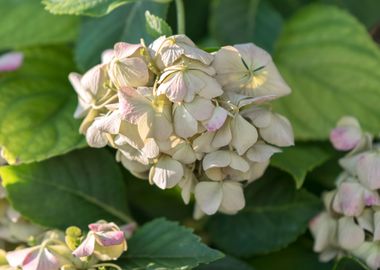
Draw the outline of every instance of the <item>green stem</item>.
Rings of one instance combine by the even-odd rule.
[[[185,12],[184,7],[183,0],[175,0],[176,7],[177,13],[177,30],[178,34],[185,34]]]

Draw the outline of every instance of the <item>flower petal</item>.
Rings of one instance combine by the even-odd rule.
[[[183,138],[187,138],[191,137],[197,133],[198,129],[198,123],[196,119],[191,115],[183,105],[177,105],[174,109],[174,130],[177,135]]]
[[[93,233],[89,233],[83,242],[79,245],[77,249],[74,250],[72,254],[77,257],[81,258],[82,257],[86,257],[92,255],[94,251],[95,247],[95,243],[96,241],[95,237]]]
[[[219,150],[217,151],[206,154],[204,158],[202,163],[204,171],[205,170],[207,170],[211,168],[218,168],[227,167],[231,162],[231,155],[229,151]]]
[[[125,241],[124,232],[120,231],[110,231],[106,232],[100,232],[96,233],[96,239],[99,244],[103,246],[109,246],[118,245],[124,242]]]
[[[212,116],[215,107],[210,100],[199,97],[195,97],[192,102],[188,103],[183,103],[183,104],[187,110],[195,119],[199,121],[203,121],[208,119]]]
[[[16,70],[20,68],[23,62],[23,54],[18,52],[10,52],[0,56],[0,72],[8,71],[12,71]]]
[[[341,213],[347,216],[359,216],[362,212],[365,206],[363,195],[363,187],[358,183],[343,182],[339,185],[338,190],[334,199],[333,204],[333,208],[336,212]]]
[[[255,144],[258,138],[258,134],[256,128],[246,120],[239,114],[236,114],[234,118],[232,119],[231,123],[232,139],[231,144],[236,150],[239,155],[243,155],[251,146]]]
[[[184,171],[183,167],[181,163],[169,157],[164,156],[159,159],[157,163],[152,168],[150,174],[150,178],[149,176],[151,182],[156,184],[159,188],[164,189],[171,188],[178,184],[184,175]]]
[[[200,208],[203,212],[209,215],[212,215],[216,213],[222,203],[223,193],[222,183],[216,182],[199,182],[195,187],[195,193],[194,191],[196,201]]]
[[[294,145],[294,137],[292,127],[288,119],[283,116],[279,114],[272,114],[272,120],[269,126],[264,128],[260,128],[259,132],[263,139],[268,142],[275,145],[282,147]]]
[[[273,154],[281,152],[281,149],[278,148],[264,143],[265,142],[259,141],[251,147],[247,152],[246,155],[249,160],[253,162],[263,162],[269,160]]]
[[[343,217],[339,219],[338,224],[338,241],[341,246],[345,249],[350,250],[352,250],[359,247],[364,241],[365,236],[364,231],[364,230],[357,225],[352,217]]]
[[[372,190],[379,189],[380,187],[380,154],[374,153],[366,153],[360,156],[357,163],[357,174],[359,178],[359,181]]]
[[[213,113],[210,119],[206,121],[205,127],[208,131],[212,132],[217,130],[221,128],[226,120],[227,118],[228,112],[223,108],[218,106],[218,107],[215,108]]]
[[[234,214],[236,213],[245,207],[245,199],[242,186],[241,184],[236,182],[230,181],[224,181],[222,186],[223,194],[222,202],[221,204],[220,211],[227,214]]]
[[[152,111],[151,104],[149,100],[138,92],[137,90],[131,87],[123,87],[118,91],[119,103],[119,109],[121,117],[126,120],[133,124],[137,124],[140,117],[145,113]]]

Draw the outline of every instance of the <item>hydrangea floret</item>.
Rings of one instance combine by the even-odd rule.
[[[329,138],[336,149],[342,151],[349,151],[339,162],[343,170],[337,179],[335,189],[323,194],[325,210],[316,216],[310,223],[310,229],[315,239],[314,246],[314,251],[320,253],[320,261],[326,261],[345,255],[355,256],[361,259],[372,269],[380,269],[380,198],[379,194],[380,184],[380,145],[374,142],[372,135],[362,130],[356,118],[346,116],[339,121],[336,128],[332,130]]]
[[[212,215],[218,211],[229,214],[234,214],[246,206],[242,187],[262,176],[273,154],[281,151],[279,147],[292,146],[294,141],[291,125],[285,117],[272,111],[270,101],[289,94],[291,90],[281,76],[267,52],[251,43],[223,47],[214,53],[209,53],[199,48],[185,35],[161,36],[148,46],[142,39],[141,44],[116,43],[113,50],[106,50],[102,56],[102,63],[92,68],[83,75],[72,73],[68,76],[78,96],[79,103],[74,117],[84,118],[80,130],[86,137],[88,144],[93,147],[103,147],[107,145],[117,149],[116,159],[135,176],[146,180],[162,189],[172,188],[177,186],[181,188],[184,202],[189,203],[194,193],[196,204],[196,213]]]

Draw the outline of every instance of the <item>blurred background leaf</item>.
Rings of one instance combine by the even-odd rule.
[[[211,241],[221,250],[238,257],[246,257],[258,254],[262,254],[280,250],[296,240],[298,236],[305,232],[309,221],[319,210],[321,206],[319,199],[304,190],[296,191],[293,180],[287,175],[275,169],[271,169],[260,179],[253,183],[245,189],[246,201],[246,207],[235,215],[226,215],[218,214],[211,217],[208,226]]]
[[[101,219],[112,221],[125,224],[129,221],[126,199],[126,190],[119,170],[113,156],[104,149],[86,149],[75,151],[63,156],[53,158],[42,162],[13,166],[0,167],[0,174],[7,191],[8,197],[14,208],[27,218],[38,224],[53,228],[64,229],[74,225],[86,229],[88,224]]]
[[[101,18],[84,18],[81,27],[80,32],[75,49],[75,57],[77,65],[82,71],[86,70],[100,62],[101,53],[107,49],[112,49],[115,43],[121,41],[132,43],[139,43],[142,37],[148,43],[154,40],[147,31],[146,26],[145,13],[147,10],[158,17],[166,18],[167,11],[168,7],[168,3],[160,3],[148,0],[142,0],[120,7],[108,15]]]
[[[126,255],[125,263],[121,263],[124,269],[128,270],[149,269],[153,270],[155,269],[170,270],[191,269],[203,263],[208,263],[225,257],[221,252],[210,248],[206,245],[202,243],[200,238],[192,233],[189,229],[178,225],[178,223],[165,220],[161,218],[148,223],[141,227],[128,242],[129,249]]]
[[[380,113],[380,73],[380,50],[373,42],[364,27],[347,13],[334,7],[316,5],[309,7],[300,11],[288,22],[278,43],[275,55],[275,61],[279,66],[281,72],[293,90],[292,94],[275,103],[277,109],[290,119],[294,128],[296,138],[305,140],[309,139],[327,139],[330,131],[341,116],[348,114],[357,117],[365,129],[371,132],[378,132]]]
[[[0,3],[0,9],[1,13],[0,20],[0,50],[9,48],[30,46],[34,45],[53,44],[64,42],[72,41],[76,38],[78,28],[79,18],[68,16],[55,16],[44,10],[40,0],[2,0]]]

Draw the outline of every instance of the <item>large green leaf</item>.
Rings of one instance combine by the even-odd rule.
[[[84,15],[93,16],[102,16],[107,14],[118,7],[125,4],[129,2],[133,2],[135,0],[84,0],[86,1],[78,0],[42,0],[42,2],[51,13],[56,14]]]
[[[72,225],[83,227],[92,222],[102,219],[118,222],[128,222],[129,218],[126,214],[127,210],[126,201],[126,190],[119,170],[113,156],[105,150],[84,149],[75,151],[63,156],[57,157],[38,163],[25,164],[17,166],[0,167],[0,175],[8,193],[8,197],[16,210],[32,221],[45,226],[62,229]]]
[[[380,106],[380,50],[372,41],[365,28],[346,12],[334,7],[317,5],[302,10],[289,21],[282,36],[279,41],[275,55],[275,61],[279,66],[281,72],[294,91],[291,95],[280,100],[276,104],[277,109],[286,115],[292,123],[295,131],[296,139],[326,139],[330,131],[341,116],[349,114],[357,117],[366,129],[372,132],[379,132]]]
[[[255,269],[243,261],[239,260],[233,257],[227,256],[210,264],[200,266],[195,269],[198,270],[255,270]]]
[[[288,247],[280,251],[273,253],[267,255],[254,257],[250,259],[250,263],[254,266],[256,270],[266,270],[270,269],[287,270],[331,270],[333,263],[323,263],[319,262],[318,258],[318,254],[312,251],[312,244],[311,240],[305,238],[301,238]]]
[[[147,10],[159,17],[165,18],[167,12],[168,4],[159,3],[147,0],[141,0],[137,2],[129,4],[118,9],[106,16],[101,18],[86,18],[81,27],[79,38],[78,38],[75,50],[75,58],[78,66],[83,70],[89,69],[92,66],[100,62],[100,57],[102,52],[107,49],[112,48],[115,43],[121,41],[126,41],[132,43],[139,43],[141,38],[148,42],[152,41],[152,37],[147,32],[145,17],[145,11]]]
[[[66,16],[54,16],[50,14],[44,9],[39,0],[29,0],[25,1],[21,0],[2,0],[0,3],[1,16],[0,17],[0,49],[6,49],[15,47],[26,46],[41,44],[49,44],[70,41],[76,38],[78,18]]]
[[[331,156],[331,152],[330,152],[319,145],[313,144],[298,144],[297,146],[284,149],[283,152],[278,154],[273,157],[271,161],[271,165],[287,172],[292,175],[296,183],[296,187],[299,188],[302,186],[306,176],[308,172],[327,161]]]
[[[69,48],[61,46],[41,47],[24,50],[24,62],[21,69],[13,73],[0,77],[0,145],[4,150],[6,159],[10,163],[24,163],[41,160],[64,153],[83,145],[83,136],[78,133],[80,121],[74,119],[73,115],[77,101],[75,92],[69,83],[67,77],[68,73],[73,70],[72,55]]]
[[[276,170],[273,169],[268,171],[266,175],[246,189],[246,200],[247,204],[245,208],[237,214],[232,216],[224,215],[217,215],[212,217],[208,226],[211,238],[215,245],[224,251],[232,255],[245,257],[253,255],[266,253],[278,250],[286,246],[297,239],[297,237],[305,231],[309,220],[317,213],[320,208],[320,200],[304,190],[296,191],[292,179]]]
[[[358,259],[354,257],[344,257],[337,261],[333,268],[333,270],[370,270],[370,268],[363,263],[363,262]]]
[[[272,51],[274,43],[280,33],[282,26],[282,18],[266,1],[254,0],[243,0],[235,1],[232,5],[230,0],[214,0],[211,11],[210,26],[212,36],[218,40],[221,44],[233,44],[247,42],[254,42],[258,45],[270,51]]]
[[[127,270],[148,269],[173,270],[190,269],[204,263],[209,263],[223,257],[222,253],[209,247],[202,243],[200,238],[192,233],[192,231],[184,227],[179,226],[178,223],[165,220],[166,219],[157,219],[141,227],[137,232],[128,242],[128,251],[123,262],[119,263]]]

